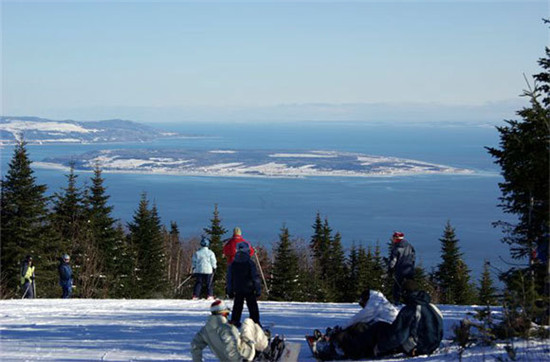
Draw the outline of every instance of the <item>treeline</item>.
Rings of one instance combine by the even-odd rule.
[[[190,298],[193,281],[190,277],[192,253],[198,248],[198,237],[185,240],[181,237],[177,223],[171,220],[169,227],[162,224],[156,204],[151,204],[144,192],[131,220],[125,225],[111,217],[112,210],[100,167],[96,167],[89,183],[79,187],[78,177],[71,166],[66,185],[50,197],[44,196],[48,187],[36,183],[25,143],[21,142],[16,146],[6,174],[1,183],[1,218],[2,232],[1,255],[1,298],[17,297],[20,293],[20,263],[26,255],[32,255],[36,266],[36,284],[38,297],[60,297],[57,272],[58,258],[65,253],[71,255],[76,287],[73,296],[83,298]],[[343,302],[354,302],[366,287],[382,290],[388,297],[393,283],[392,275],[387,272],[387,256],[383,255],[381,245],[353,244],[348,251],[343,247],[341,234],[332,230],[327,219],[317,214],[312,226],[312,234],[309,240],[292,237],[286,225],[281,228],[278,241],[270,248],[263,245],[256,245],[259,264],[269,293],[264,293],[264,298],[276,300]],[[463,260],[453,226],[448,222],[441,238],[441,263],[428,274],[421,264],[416,267],[416,278],[423,288],[429,291],[436,302],[454,304],[493,303],[495,291],[487,266],[477,286],[471,281],[469,269]],[[222,257],[223,241],[228,235],[215,204],[212,217],[203,231],[211,239],[211,248],[218,258],[218,271],[215,276],[215,295],[225,296],[225,261]]]

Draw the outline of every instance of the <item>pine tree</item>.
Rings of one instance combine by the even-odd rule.
[[[149,203],[145,193],[142,194],[139,206],[134,215],[133,222],[128,224],[131,240],[136,252],[136,266],[133,295],[140,298],[151,298],[162,297],[166,291],[165,270],[166,267],[160,221],[156,205],[149,209]]]
[[[354,242],[353,242],[350,249],[347,263],[348,263],[349,272],[348,275],[348,280],[345,285],[345,299],[354,301],[359,297],[360,293],[358,289],[359,278],[358,263],[358,250]]]
[[[347,301],[344,288],[343,287],[347,284],[349,270],[346,261],[345,253],[342,245],[340,233],[337,232],[329,246],[328,262],[330,266],[330,271],[326,273],[329,284],[329,286],[333,301],[338,302],[342,302]]]
[[[436,278],[438,281],[438,285],[441,291],[441,302],[447,304],[467,304],[471,302],[473,294],[471,285],[469,284],[470,272],[462,258],[462,254],[459,249],[458,244],[458,240],[455,234],[455,230],[448,221],[445,227],[443,237],[439,239],[442,246],[442,263],[439,264],[436,273]]]
[[[167,278],[171,291],[177,294],[177,289],[183,280],[185,272],[183,268],[183,253],[179,230],[177,223],[171,220],[170,227],[170,231],[163,230],[163,236],[165,243],[165,253],[167,261]]]
[[[210,219],[211,223],[209,228],[205,228],[203,229],[210,239],[210,248],[216,256],[217,266],[217,271],[214,277],[214,294],[218,296],[225,296],[226,278],[226,265],[227,263],[223,256],[223,235],[228,231],[221,225],[221,220],[219,216],[218,205],[215,203],[212,220]]]
[[[92,179],[92,184],[89,188],[87,199],[89,212],[88,218],[93,239],[98,251],[98,257],[101,262],[102,285],[101,288],[105,291],[101,294],[105,295],[115,288],[114,285],[117,281],[117,276],[116,271],[118,267],[117,264],[124,260],[124,248],[117,247],[121,237],[117,231],[115,225],[115,221],[111,215],[113,207],[108,205],[109,196],[106,194],[106,190],[100,167],[96,165]]]
[[[47,201],[45,196],[46,186],[38,184],[31,168],[31,161],[28,156],[25,142],[20,140],[15,147],[5,178],[1,183],[0,204],[0,219],[2,231],[1,236],[1,261],[2,273],[0,294],[3,298],[16,296],[20,280],[20,264],[26,254],[31,254],[38,268],[42,268],[41,262],[48,255],[43,252],[43,247],[49,243],[45,228],[47,213],[46,205]],[[42,295],[41,283],[37,283],[39,289],[38,294]],[[44,283],[44,287],[51,283]]]
[[[274,252],[274,259],[272,272],[270,298],[274,300],[283,301],[290,301],[295,300],[298,291],[299,281],[299,273],[298,258],[290,240],[289,229],[283,226],[279,235],[279,241],[276,246]]]
[[[486,259],[484,262],[483,270],[480,281],[479,280],[478,297],[479,303],[483,305],[495,305],[497,300],[496,299],[496,289],[493,285],[493,281],[491,277],[489,266],[489,263]]]

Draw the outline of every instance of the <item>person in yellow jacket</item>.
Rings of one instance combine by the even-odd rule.
[[[227,317],[231,311],[221,300],[217,300],[212,303],[210,308],[211,314],[208,319],[206,324],[194,337],[191,343],[191,349],[193,361],[198,362],[203,360],[202,351],[208,345],[212,351],[220,361],[230,361],[241,362],[244,360],[249,361],[253,360],[257,352],[261,352],[267,349],[269,342],[267,337],[261,327],[249,318],[245,319],[241,327],[241,331],[227,321]]]
[[[34,281],[35,277],[34,273],[35,267],[33,263],[32,255],[27,255],[23,261],[21,265],[21,278],[22,294],[23,292],[22,298],[29,298],[31,299],[35,297],[34,292]]]

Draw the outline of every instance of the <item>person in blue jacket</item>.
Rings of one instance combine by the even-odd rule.
[[[67,254],[65,254],[60,258],[60,262],[58,267],[59,277],[59,283],[62,288],[62,298],[65,299],[70,298],[72,291],[73,278],[72,269],[69,264],[70,260],[70,256]]]
[[[217,265],[215,254],[209,248],[210,242],[207,238],[203,236],[200,243],[201,247],[193,254],[192,261],[192,271],[196,280],[193,292],[193,300],[200,298],[202,287],[204,284],[208,293],[207,300],[214,300],[213,285],[213,278]]]
[[[401,299],[403,286],[406,281],[414,279],[415,269],[415,249],[404,237],[404,233],[397,231],[392,236],[392,242],[391,253],[389,263],[389,274],[393,275],[394,283],[392,292],[393,296],[393,303],[397,305],[401,304]]]
[[[235,258],[228,268],[227,275],[227,293],[230,298],[234,298],[233,311],[231,319],[231,323],[237,327],[240,327],[240,321],[243,309],[244,299],[246,302],[250,317],[254,322],[261,326],[257,298],[261,296],[261,284],[257,269],[255,264],[250,257],[250,252],[248,244],[243,242],[237,244],[237,252]]]

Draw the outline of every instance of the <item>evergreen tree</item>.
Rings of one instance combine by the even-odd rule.
[[[2,272],[0,293],[3,298],[16,296],[20,281],[20,263],[27,254],[32,254],[37,268],[42,268],[41,262],[47,256],[43,251],[44,245],[48,244],[44,227],[46,222],[47,212],[46,206],[47,200],[45,196],[46,186],[37,184],[31,168],[32,161],[28,157],[25,141],[20,141],[15,146],[12,158],[8,166],[7,174],[1,183],[0,204],[0,221],[2,230],[1,237],[1,262]],[[37,294],[42,295],[40,289]],[[39,289],[41,284],[37,283]],[[44,286],[50,284],[45,282]]]
[[[329,267],[326,275],[328,280],[330,293],[332,297],[332,301],[339,302],[350,301],[345,298],[346,291],[342,288],[346,285],[349,271],[346,262],[345,253],[342,246],[340,233],[336,233],[333,240],[329,245],[328,258],[328,263]]]
[[[214,206],[213,216],[210,220],[211,223],[209,228],[205,228],[203,229],[210,239],[210,248],[216,256],[217,266],[218,269],[214,277],[214,294],[218,296],[225,296],[226,278],[226,265],[227,263],[223,256],[223,235],[228,231],[221,225],[221,220],[219,216],[218,206],[216,203]]]
[[[116,272],[118,263],[124,260],[124,248],[121,248],[117,245],[120,241],[121,236],[117,231],[115,225],[115,221],[111,215],[113,207],[108,205],[109,196],[106,194],[106,190],[100,167],[96,165],[92,179],[92,184],[89,189],[87,200],[89,207],[89,225],[91,229],[92,236],[98,251],[98,257],[101,262],[100,264],[103,277],[102,281],[103,295],[113,289],[116,282],[117,284],[117,276]]]
[[[163,230],[163,237],[165,241],[165,253],[167,261],[167,279],[171,290],[175,294],[179,293],[177,289],[185,276],[183,266],[183,253],[179,230],[177,223],[171,220],[170,227],[170,231]]]
[[[273,267],[272,272],[270,298],[274,300],[283,301],[291,301],[296,299],[299,285],[299,272],[298,259],[295,251],[292,246],[288,229],[284,226],[283,226],[279,235],[279,241],[275,247]]]
[[[119,223],[115,229],[115,245],[116,255],[114,258],[112,279],[112,283],[108,291],[108,296],[116,298],[131,298],[133,294],[134,281],[133,283],[134,270],[136,266],[136,254],[133,248],[130,236],[125,235],[123,225]]]
[[[546,47],[546,56],[538,60],[543,72],[534,76],[535,86],[522,94],[530,99],[530,104],[516,113],[522,120],[505,120],[507,125],[497,127],[500,137],[500,148],[486,148],[501,168],[501,173],[504,179],[499,185],[502,196],[499,198],[501,202],[500,206],[505,213],[517,215],[518,223],[497,222],[503,229],[506,235],[503,241],[511,246],[511,256],[516,259],[528,259],[530,272],[525,273],[521,270],[510,270],[510,273],[521,273],[534,278],[535,289],[548,300],[550,288],[550,270],[548,260],[550,227],[550,199],[549,195],[550,181],[550,49]],[[538,258],[530,258],[536,253]],[[511,276],[503,276],[509,280]]]
[[[166,269],[160,220],[158,214],[156,206],[149,209],[149,203],[145,193],[142,194],[139,206],[134,215],[133,222],[128,224],[130,232],[130,237],[136,253],[136,265],[134,285],[134,292],[136,297],[143,298],[149,298],[162,297],[166,289],[165,271]]]
[[[312,227],[314,231],[310,241],[310,248],[312,251],[313,255],[316,260],[320,260],[322,256],[324,247],[324,236],[323,231],[324,231],[321,217],[319,212],[317,212],[314,224]]]
[[[438,281],[438,285],[441,291],[441,302],[447,304],[467,304],[472,302],[472,289],[469,283],[469,271],[465,263],[462,259],[462,254],[459,249],[458,244],[458,240],[455,234],[455,230],[448,221],[445,226],[443,237],[439,239],[442,246],[442,263],[439,264],[436,273],[436,278]]]
[[[480,282],[479,280],[478,297],[479,303],[483,305],[495,305],[497,301],[496,298],[496,289],[493,285],[493,280],[492,280],[489,268],[489,261],[485,260],[481,277]]]
[[[353,242],[349,252],[348,263],[348,280],[345,284],[345,299],[353,301],[359,297],[360,293],[358,288],[359,278],[359,274],[358,267],[359,269],[358,258],[358,250],[354,242]]]

